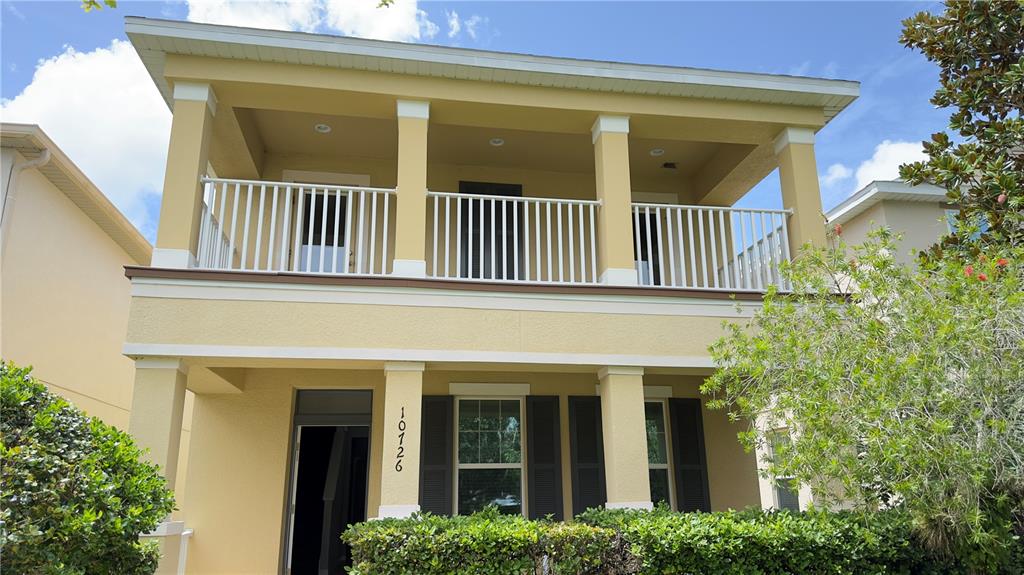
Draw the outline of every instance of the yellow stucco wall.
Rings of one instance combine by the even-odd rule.
[[[949,232],[944,205],[938,202],[912,202],[893,200],[883,200],[843,224],[842,237],[850,246],[862,243],[868,236],[870,230],[883,226],[888,227],[893,233],[903,235],[898,242],[895,257],[898,262],[911,265],[916,261],[918,253],[929,248]]]
[[[131,257],[107,235],[65,195],[35,169],[20,172],[17,182],[17,199],[4,250],[1,293],[3,316],[0,320],[3,348],[0,353],[4,359],[34,367],[34,375],[87,412],[122,429],[127,428],[134,374],[133,362],[122,355],[121,350],[128,323],[130,283],[123,275],[123,266],[136,264]]]
[[[374,393],[368,509],[372,515],[380,501],[379,482],[382,456],[382,414],[384,369],[363,370],[293,369],[249,369],[242,394],[196,396],[185,510],[186,523],[196,531],[189,545],[188,574],[275,573],[280,566],[284,532],[295,390],[326,388],[371,389]],[[734,435],[743,426],[730,423],[723,412],[703,410],[712,509],[740,508],[759,503],[753,455],[744,453]],[[562,408],[563,499],[567,516],[571,514],[567,404],[569,395],[596,395],[597,373],[435,371],[428,368],[423,374],[424,395],[447,395],[449,383],[527,383],[533,395],[559,395]],[[675,397],[696,397],[700,377],[671,375],[645,375],[644,385],[671,386]],[[246,551],[227,553],[226,549]]]

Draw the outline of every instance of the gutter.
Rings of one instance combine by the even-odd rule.
[[[52,155],[50,149],[43,148],[39,157],[33,160],[20,161],[12,162],[5,177],[5,183],[3,193],[3,201],[0,205],[0,256],[6,245],[6,235],[16,199],[16,180],[21,171],[28,168],[39,168],[50,162]]]

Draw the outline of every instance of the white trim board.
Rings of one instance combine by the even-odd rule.
[[[671,298],[662,296],[532,293],[510,291],[501,292],[411,287],[357,286],[333,286],[309,284],[271,284],[259,282],[148,278],[133,278],[131,291],[132,297],[242,301],[258,301],[378,305],[555,312],[735,318],[749,318],[761,304],[755,301],[737,302],[723,299]]]
[[[494,351],[375,348],[353,348],[286,346],[257,346],[235,345],[135,343],[124,343],[123,354],[132,357],[179,357],[311,360],[396,361],[427,362],[531,364],[597,366],[642,366],[650,368],[680,368],[713,369],[714,365],[710,356],[691,356],[579,353],[520,352]]]
[[[453,382],[449,384],[449,395],[458,396],[506,396],[513,397],[526,396],[530,395],[530,384],[500,383],[457,383]]]

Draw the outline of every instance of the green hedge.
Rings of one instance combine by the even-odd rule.
[[[847,512],[811,512],[803,513],[750,511],[705,513],[676,513],[661,507],[653,512],[592,509],[578,516],[576,522],[567,524],[500,515],[493,508],[472,516],[448,518],[421,514],[409,519],[372,521],[351,527],[342,537],[352,546],[356,574],[369,575],[476,573],[487,574],[663,574],[744,575],[752,574],[871,575],[895,574],[950,575],[981,573],[1020,573],[1022,552],[1017,548],[1017,559],[1000,566],[969,567],[956,557],[939,558],[930,556],[915,540],[910,519],[898,510],[867,514]]]

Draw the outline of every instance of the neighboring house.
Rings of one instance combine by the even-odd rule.
[[[131,284],[125,277],[125,266],[148,266],[153,247],[37,125],[1,123],[0,132],[3,201],[0,232],[0,358],[33,368],[33,375],[87,413],[121,429],[128,430],[135,375],[134,362],[122,354],[123,340],[127,329]],[[187,439],[189,414],[183,414],[183,434]]]
[[[132,431],[162,465],[174,465],[186,389],[196,393],[182,521],[195,532],[186,562],[189,573],[336,572],[348,555],[337,537],[347,522],[427,511],[440,514],[468,513],[493,503],[506,512],[565,519],[591,506],[648,508],[658,500],[685,511],[777,505],[772,494],[761,497],[756,460],[735,439],[746,424],[706,409],[698,388],[713,367],[707,348],[722,332],[721,322],[750,315],[796,245],[825,242],[813,136],[859,95],[856,82],[563,59],[129,17],[126,31],[173,114],[161,215],[152,265],[128,268],[133,293],[125,351],[137,364],[134,409],[153,416],[132,420]],[[785,211],[733,209],[732,204],[778,167]],[[178,554],[168,551],[161,569],[177,569]],[[160,533],[175,534],[183,525],[167,523]]]
[[[905,263],[912,263],[920,252],[926,250],[950,232],[957,208],[949,203],[945,189],[927,184],[912,186],[900,181],[874,181],[869,184],[826,213],[829,226],[841,225],[843,239],[850,245],[862,243],[868,236],[870,229],[886,225],[893,233],[902,235],[897,245],[896,260]]]

